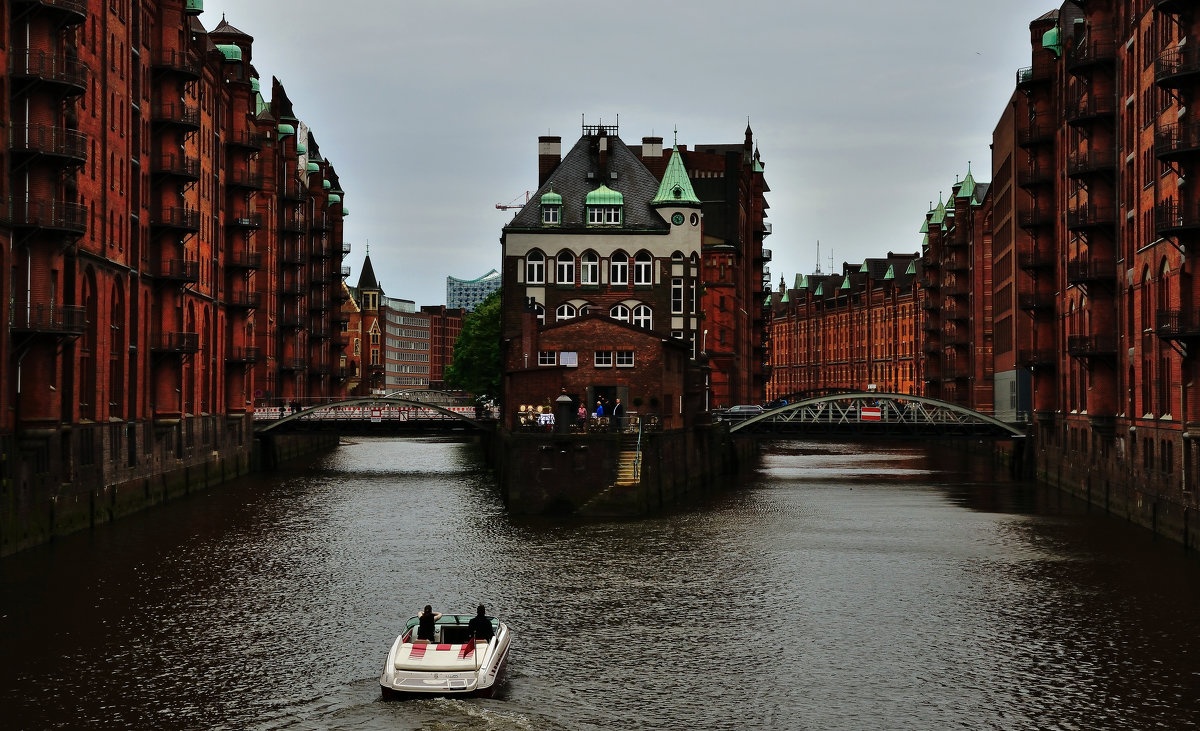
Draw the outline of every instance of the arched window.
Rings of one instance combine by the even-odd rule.
[[[617,304],[610,309],[610,318],[620,321],[627,322],[630,320],[630,312],[629,308],[622,304]]]
[[[545,307],[539,303],[535,303],[533,306],[537,321],[539,325],[545,325],[546,321],[546,316]]]
[[[637,305],[632,312],[632,322],[635,326],[647,329],[652,329],[652,312],[650,307],[646,305]]]
[[[580,269],[581,284],[588,285],[594,285],[599,284],[599,256],[594,252],[589,251],[582,254]]]
[[[628,255],[623,252],[617,252],[612,255],[610,262],[610,285],[628,285],[628,278],[629,260]]]
[[[563,321],[575,318],[577,314],[577,310],[573,305],[566,303],[559,305],[556,311],[556,321]]]
[[[541,251],[535,250],[528,253],[526,257],[526,284],[540,284],[545,282],[545,258]]]
[[[653,259],[648,252],[643,251],[638,253],[635,258],[634,285],[647,285],[653,283],[652,269],[653,263]]]
[[[574,274],[575,260],[573,253],[569,251],[565,250],[557,255],[556,284],[574,284],[575,278]]]

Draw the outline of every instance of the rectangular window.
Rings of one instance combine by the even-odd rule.
[[[623,367],[630,368],[634,366],[634,351],[630,350],[623,350],[621,351],[616,351],[616,363],[617,367]]]
[[[553,366],[557,364],[556,355],[556,351],[539,351],[538,360],[538,366]]]
[[[578,363],[578,356],[576,351],[561,351],[559,354],[559,361],[561,365],[569,367],[577,367]]]
[[[620,254],[612,259],[610,265],[610,285],[626,285],[628,282],[628,261],[624,254]]]
[[[543,223],[552,224],[559,223],[560,217],[560,210],[558,206],[549,205],[543,208]]]
[[[597,368],[611,368],[613,364],[613,353],[610,351],[594,351],[594,366]]]
[[[683,279],[678,277],[671,280],[671,312],[674,314],[682,314],[684,311],[684,290]]]

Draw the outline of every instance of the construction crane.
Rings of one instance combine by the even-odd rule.
[[[524,207],[528,202],[533,191],[526,190],[523,195],[524,199],[521,203],[521,195],[506,204],[497,203],[494,207],[499,210],[519,209]]]

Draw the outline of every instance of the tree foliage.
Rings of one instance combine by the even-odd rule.
[[[499,400],[502,372],[500,341],[501,337],[501,298],[499,289],[487,296],[465,319],[461,332],[455,343],[453,360],[445,372],[445,381],[450,387],[467,391],[479,399]]]

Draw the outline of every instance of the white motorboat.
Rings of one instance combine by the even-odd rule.
[[[380,678],[383,697],[404,697],[465,695],[490,696],[499,681],[506,662],[511,636],[508,626],[493,617],[487,617],[493,627],[493,638],[487,641],[475,639],[469,626],[473,614],[443,614],[435,623],[434,642],[416,639],[419,617],[409,619],[404,630],[391,647]]]

